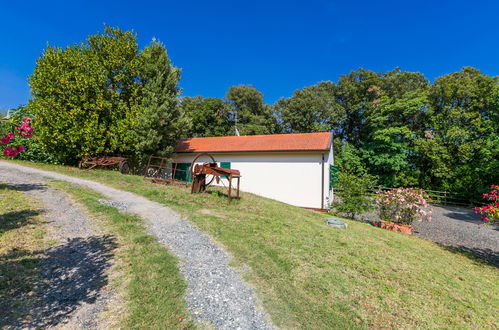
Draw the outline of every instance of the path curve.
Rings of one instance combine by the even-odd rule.
[[[80,207],[72,202],[64,192],[47,187],[42,176],[10,169],[1,169],[0,174],[0,182],[5,183],[14,189],[22,191],[31,198],[41,202],[43,209],[43,216],[49,228],[47,239],[56,240],[56,244],[44,250],[39,267],[41,276],[37,286],[35,299],[29,305],[21,305],[15,308],[18,297],[12,297],[0,307],[0,319],[2,309],[15,310],[28,317],[19,320],[17,317],[0,320],[8,328],[39,328],[56,327],[64,329],[105,329],[108,325],[106,321],[102,321],[99,316],[106,308],[110,301],[117,299],[114,290],[104,290],[108,282],[108,271],[112,264],[113,251],[116,246],[114,238],[102,232],[86,215]]]
[[[237,272],[228,265],[229,257],[227,253],[205,234],[167,207],[132,193],[127,192],[112,188],[100,183],[57,173],[23,166],[7,162],[0,161],[0,172],[10,172],[14,175],[21,175],[25,173],[34,174],[67,182],[92,189],[112,200],[120,211],[126,211],[137,215],[146,220],[148,231],[180,259],[179,267],[188,285],[186,296],[188,307],[195,320],[208,323],[218,329],[272,329],[272,325],[259,307],[256,299],[250,287],[245,283]]]

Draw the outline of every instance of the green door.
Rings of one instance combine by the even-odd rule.
[[[192,182],[192,179],[190,173],[190,167],[191,163],[177,163],[176,165],[175,178],[177,180]]]

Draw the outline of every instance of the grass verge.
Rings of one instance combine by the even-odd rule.
[[[0,327],[11,325],[28,313],[29,309],[24,307],[31,305],[35,297],[35,291],[39,276],[37,268],[40,259],[43,255],[43,248],[47,247],[50,243],[44,240],[46,229],[41,216],[42,212],[38,203],[13,187],[5,184],[0,184],[0,317]]]
[[[462,253],[456,253],[421,238],[388,231],[351,221],[346,231],[324,226],[323,215],[243,192],[241,200],[231,202],[217,194],[190,195],[188,188],[173,187],[150,184],[137,176],[125,176],[113,171],[83,171],[68,167],[22,163],[27,165],[93,180],[124,190],[138,194],[173,208],[223,245],[232,255],[235,266],[251,266],[243,275],[253,286],[275,324],[284,328],[322,329],[327,328],[496,328],[499,285],[497,269]]]
[[[112,278],[111,285],[117,289],[124,301],[124,313],[113,317],[113,321],[119,328],[136,329],[183,329],[192,328],[193,324],[187,311],[184,296],[186,285],[177,267],[177,259],[173,256],[150,235],[145,232],[143,220],[133,215],[121,213],[112,207],[101,204],[97,199],[105,199],[103,196],[89,189],[79,187],[59,181],[55,181],[50,184],[53,188],[64,190],[74,200],[85,207],[91,216],[98,221],[100,225],[117,237],[119,247],[115,257],[116,264]]]

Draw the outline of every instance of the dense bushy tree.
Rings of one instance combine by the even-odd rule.
[[[35,126],[41,142],[59,161],[70,163],[85,155],[94,155],[117,152],[124,153],[133,152],[133,131],[129,129],[135,126],[140,112],[140,100],[141,86],[139,76],[141,62],[138,53],[138,48],[135,34],[117,29],[106,27],[104,32],[89,36],[86,43],[75,44],[64,49],[49,46],[38,60],[33,75],[29,78],[33,98],[28,105],[36,118]]]
[[[185,123],[182,135],[185,137],[196,137],[217,136],[234,135],[233,127],[228,120],[230,106],[221,99],[217,98],[204,98],[199,96],[197,97],[184,97],[181,101],[181,112]]]
[[[271,107],[264,103],[263,94],[250,85],[240,85],[236,86],[231,86],[225,97],[227,101],[232,107],[231,111],[232,113],[231,119],[234,120],[237,115],[237,128],[241,135],[270,134],[274,132],[276,128],[276,120],[272,115]]]
[[[283,130],[287,132],[321,132],[328,131],[337,127],[340,121],[344,119],[344,109],[336,100],[336,87],[333,82],[325,81],[312,86],[306,87],[300,90],[296,90],[290,98],[281,98],[275,105],[275,109],[282,119]]]
[[[416,140],[416,149],[418,153],[417,164],[424,174],[424,179],[422,183],[425,187],[430,187],[459,192],[464,196],[469,197],[482,187],[495,183],[499,178],[499,88],[498,79],[483,74],[478,70],[467,66],[459,72],[448,74],[437,79],[431,87],[429,96],[430,100],[427,117],[427,135]]]
[[[85,155],[124,154],[140,156],[155,153],[163,154],[169,151],[177,136],[179,112],[176,106],[176,99],[179,93],[177,86],[180,71],[171,65],[163,45],[155,41],[139,53],[136,35],[132,32],[106,26],[104,32],[89,36],[85,42],[62,48],[49,46],[38,60],[33,75],[29,78],[33,98],[28,105],[35,118],[35,126],[40,144],[60,162],[72,164]]]
[[[179,131],[184,124],[180,119],[180,112],[177,103],[177,97],[180,92],[177,86],[180,78],[180,70],[172,66],[168,57],[166,49],[160,42],[153,40],[152,44],[140,52],[142,64],[139,72],[142,85],[143,84],[141,106],[142,108],[136,125],[134,129],[136,133],[135,140],[135,150],[138,156],[148,155],[153,154],[165,156],[170,152],[178,136]]]

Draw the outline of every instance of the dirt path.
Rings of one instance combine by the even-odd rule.
[[[110,290],[101,290],[106,286],[108,279],[107,271],[111,265],[112,256],[115,245],[112,238],[103,234],[86,216],[84,211],[77,205],[71,202],[64,192],[46,187],[46,182],[40,175],[16,172],[9,170],[0,170],[0,182],[8,184],[23,192],[32,198],[40,201],[44,209],[44,216],[49,227],[48,239],[55,240],[59,243],[45,250],[41,259],[40,265],[41,277],[36,289],[37,294],[32,305],[14,307],[17,296],[3,303],[4,308],[8,306],[22,315],[28,315],[26,319],[21,320],[14,318],[1,320],[3,325],[14,328],[36,328],[55,327],[77,329],[102,329],[107,326],[100,320],[99,315],[116,295]]]
[[[259,308],[255,297],[250,287],[244,283],[239,274],[228,265],[229,261],[228,254],[207,236],[170,209],[160,204],[131,193],[112,188],[99,183],[52,172],[35,169],[0,161],[0,173],[4,176],[11,176],[36,175],[40,177],[48,177],[93,189],[110,199],[119,210],[135,214],[146,220],[149,232],[153,235],[175,255],[180,259],[180,270],[187,282],[188,286],[186,297],[189,309],[196,320],[210,325],[218,329],[269,329],[273,327]]]

